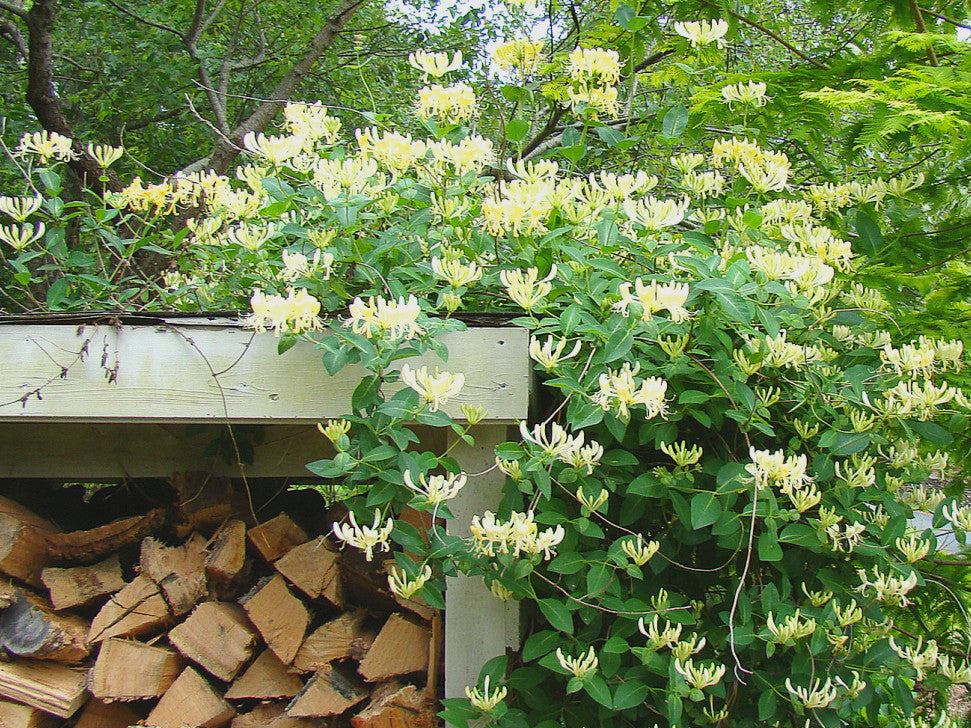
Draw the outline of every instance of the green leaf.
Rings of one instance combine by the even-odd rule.
[[[506,136],[509,141],[518,142],[524,139],[530,130],[530,125],[528,121],[521,119],[515,118],[506,123]]]
[[[555,648],[562,638],[558,633],[551,630],[542,630],[531,635],[526,641],[522,649],[522,659],[525,661],[530,661],[546,655]]]
[[[692,497],[691,502],[691,526],[695,529],[703,528],[716,522],[721,514],[721,506],[718,498],[716,494],[711,492],[701,492]]]
[[[625,139],[624,134],[615,128],[608,126],[600,126],[596,128],[596,132],[605,145],[612,148],[616,146]]]
[[[884,248],[885,242],[879,227],[877,223],[865,212],[858,211],[856,215],[855,226],[856,231],[863,248],[863,252],[873,255],[877,253]]]
[[[676,139],[682,135],[687,125],[689,116],[687,107],[682,104],[677,104],[669,109],[665,114],[662,121],[662,135],[668,139]]]
[[[559,631],[569,634],[573,633],[574,627],[572,615],[568,609],[561,601],[554,599],[543,599],[538,601],[540,610],[552,626]]]
[[[608,709],[612,708],[612,701],[610,691],[603,677],[597,674],[593,674],[585,678],[583,682],[584,691],[598,703]]]
[[[51,309],[60,309],[68,294],[69,290],[68,278],[62,276],[55,280],[48,289],[46,297],[47,306]]]
[[[779,543],[776,531],[772,529],[761,534],[758,539],[758,553],[760,560],[770,562],[782,560],[783,552]]]
[[[636,707],[644,702],[649,690],[648,686],[644,683],[632,680],[624,683],[618,686],[613,698],[613,709],[618,711]]]

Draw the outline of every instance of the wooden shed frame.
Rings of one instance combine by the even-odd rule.
[[[241,468],[206,456],[197,438],[186,437],[184,424],[197,424],[220,428],[230,424],[264,424],[266,434],[245,474],[249,477],[309,477],[304,464],[326,456],[326,446],[315,424],[350,412],[350,395],[364,371],[352,365],[329,377],[315,348],[303,341],[279,356],[273,334],[256,334],[229,317],[156,316],[151,318],[83,315],[74,319],[0,320],[0,477],[93,480],[167,476],[176,471],[204,469],[220,475],[239,476]],[[422,435],[449,447],[465,472],[478,474],[451,504],[450,528],[465,532],[473,514],[497,507],[505,476],[494,467],[494,446],[508,439],[509,427],[528,416],[531,371],[527,331],[513,327],[476,327],[441,335],[451,355],[445,364],[432,352],[409,362],[413,367],[426,364],[466,375],[463,393],[443,409],[458,419],[461,404],[480,404],[489,414],[470,430],[476,443],[471,446],[447,433],[430,429]],[[475,684],[483,663],[519,645],[518,606],[495,599],[479,578],[449,578],[445,595],[445,697],[462,697],[466,686]]]

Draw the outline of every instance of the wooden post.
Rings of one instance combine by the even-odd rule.
[[[519,644],[519,618],[518,603],[501,601],[494,596],[479,577],[458,576],[447,580],[445,599],[445,698],[464,697],[464,687],[477,684],[479,672],[488,659],[505,654],[506,648],[517,648]],[[448,523],[450,535],[468,536],[472,515],[496,509],[500,501],[505,475],[495,468],[486,474],[471,478],[465,487],[449,504],[455,518]],[[466,473],[472,474],[484,472],[495,465],[494,447],[508,439],[506,426],[481,424],[471,429],[476,444],[469,445],[450,434],[452,453]]]

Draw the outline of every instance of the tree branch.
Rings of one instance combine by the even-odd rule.
[[[826,65],[807,55],[796,48],[774,32],[741,14],[731,10],[727,10],[723,7],[707,0],[701,0],[701,4],[710,8],[727,13],[738,20],[751,26],[771,38],[791,52],[803,60],[822,70],[828,70]]]
[[[919,33],[927,34],[928,31],[920,8],[915,0],[910,0],[910,6],[915,22],[915,26]],[[928,63],[933,67],[938,67],[938,60],[932,44],[927,49]]]
[[[28,12],[26,8],[22,6],[9,1],[10,0],[0,0],[0,10],[5,10],[18,17],[25,20]]]
[[[177,30],[168,26],[149,20],[126,8],[113,0],[103,0],[109,5],[117,10],[121,13],[143,24],[174,35],[181,38],[182,34]]]
[[[966,24],[927,8],[920,6],[918,6],[919,11],[923,13],[939,19],[951,25],[968,30],[971,30],[971,25]]]
[[[28,55],[28,51],[27,46],[18,28],[9,21],[4,21],[0,23],[0,37],[5,38],[13,44],[22,58],[26,59]]]
[[[333,43],[346,23],[351,19],[361,5],[369,0],[344,0],[333,16],[326,21],[311,41],[309,49],[305,54],[276,85],[269,95],[269,100],[265,102],[224,138],[217,141],[209,158],[209,167],[218,173],[225,173],[241,150],[242,138],[246,133],[263,130],[283,107],[322,55]]]
[[[123,122],[121,125],[122,132],[133,131],[139,130],[160,122],[179,116],[183,112],[183,108],[175,108],[152,116],[148,116],[128,122]]]

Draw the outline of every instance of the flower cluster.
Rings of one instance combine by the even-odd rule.
[[[555,556],[555,547],[565,538],[565,531],[561,525],[540,531],[534,519],[533,511],[525,513],[513,511],[507,520],[502,520],[490,510],[483,514],[473,516],[470,531],[473,537],[472,546],[475,552],[488,557],[493,557],[500,553],[516,556],[520,554],[539,555],[548,560]]]
[[[403,338],[410,339],[423,334],[424,328],[417,322],[421,312],[419,302],[413,294],[406,299],[402,297],[390,301],[381,297],[369,297],[366,302],[358,296],[349,306],[349,317],[343,321],[343,326],[350,328],[354,333],[361,334],[368,338],[379,336],[394,340]]]
[[[291,333],[297,334],[307,331],[319,330],[322,326],[322,322],[318,315],[321,309],[320,302],[304,289],[295,290],[289,287],[287,296],[269,295],[258,289],[254,291],[250,299],[252,313],[244,322],[262,334],[268,326],[273,328],[276,335]]]
[[[571,102],[576,106],[586,105],[603,112],[616,116],[618,112],[617,90],[615,84],[619,81],[620,67],[619,56],[616,51],[597,48],[577,48],[569,54],[567,72],[572,82],[567,91]]]
[[[349,513],[348,517],[349,523],[345,524],[334,523],[333,528],[334,535],[343,542],[356,548],[363,550],[367,561],[372,561],[375,548],[379,548],[384,551],[390,551],[388,540],[394,527],[394,519],[388,518],[382,525],[380,509],[376,509],[372,526],[362,526],[357,523],[354,513]]]
[[[428,372],[427,365],[414,370],[406,363],[401,367],[400,378],[403,383],[418,393],[423,403],[429,405],[430,411],[436,412],[451,399],[459,395],[465,382],[465,376],[461,373],[454,374],[440,371],[436,368],[433,374]]]
[[[659,377],[650,377],[640,380],[639,387],[635,376],[641,368],[638,362],[632,369],[629,363],[625,362],[619,371],[611,370],[599,376],[599,392],[592,396],[592,401],[607,412],[616,406],[618,418],[625,421],[630,419],[630,407],[637,405],[645,405],[647,418],[652,418],[657,416],[666,417],[667,407],[664,399],[668,384]]]
[[[476,101],[473,89],[465,83],[457,83],[450,86],[443,86],[437,83],[419,90],[418,113],[419,117],[425,120],[433,117],[440,121],[454,123],[471,119],[476,114]]]

